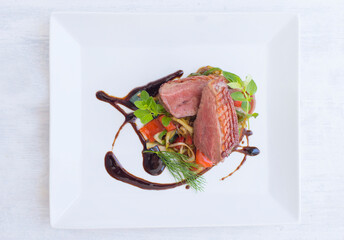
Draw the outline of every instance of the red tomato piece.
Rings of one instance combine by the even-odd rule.
[[[167,131],[171,131],[176,129],[176,125],[171,121],[170,121],[169,125],[165,127],[164,125],[164,127]],[[162,115],[158,117],[160,118],[159,119],[161,122],[162,124],[162,118],[166,115]]]
[[[161,122],[157,119],[153,119],[153,120],[149,122],[145,125],[139,130],[144,136],[147,139],[151,142],[155,142],[154,135],[164,130],[165,129]]]
[[[191,145],[192,145],[193,141],[191,136],[189,135],[187,135],[185,142],[186,144]]]
[[[196,163],[206,168],[210,167],[214,166],[213,165],[212,161],[207,158],[202,152],[197,149],[196,154]]]
[[[242,103],[241,101],[234,101],[234,106],[237,107],[241,107]]]

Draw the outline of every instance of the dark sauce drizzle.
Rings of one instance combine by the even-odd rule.
[[[120,104],[134,111],[138,108],[129,100],[139,91],[145,90],[152,96],[156,96],[161,85],[176,78],[182,77],[184,71],[180,70],[176,72],[140,87],[135,88],[128,93],[125,97],[121,98],[108,95],[103,91],[98,91],[95,96],[100,100],[109,103],[119,111],[125,118],[125,120],[116,133],[112,146],[113,149],[120,132],[127,123],[130,124],[139,138],[143,148],[142,152],[143,160],[143,166],[146,172],[154,176],[161,174],[166,167],[156,154],[146,153],[146,141],[139,131],[135,122],[136,121],[136,117],[133,112],[127,113],[118,105]],[[173,183],[157,183],[148,181],[132,174],[125,170],[113,152],[114,151],[108,151],[105,156],[105,167],[110,176],[118,180],[146,190],[162,190],[174,188],[182,185],[186,183],[185,180]],[[260,153],[258,148],[249,146],[248,136],[252,135],[252,131],[243,129],[240,139],[241,142],[245,135],[247,140],[247,145],[241,149],[235,149],[234,151],[244,154],[244,157],[237,169],[227,176],[221,179],[222,180],[230,176],[241,167],[246,160],[246,156],[254,156]],[[205,169],[198,174],[202,175],[211,169],[212,167]],[[190,186],[186,185],[186,189],[190,189]]]
[[[119,105],[119,104],[124,106],[134,111],[138,108],[129,100],[139,91],[145,90],[152,96],[156,96],[161,85],[167,82],[183,75],[183,71],[180,70],[176,72],[140,87],[135,88],[128,93],[125,97],[121,98],[111,96],[102,91],[98,91],[95,96],[100,100],[106,102],[110,104],[114,107],[125,117],[125,121],[123,123],[120,127],[116,134],[113,142],[112,147],[113,148],[116,141],[122,128],[128,123],[130,124],[139,138],[141,143],[143,147],[142,153],[143,159],[143,166],[146,172],[152,175],[158,175],[162,173],[165,167],[161,160],[157,155],[150,153],[146,153],[146,142],[143,136],[139,131],[135,122],[136,121],[136,117],[133,112],[127,114]],[[110,175],[114,177],[111,173]]]
[[[231,176],[237,171],[239,170],[241,166],[245,163],[247,156],[255,156],[259,154],[260,152],[260,150],[256,147],[249,146],[249,135],[250,137],[253,133],[251,130],[243,129],[241,134],[239,142],[243,141],[244,136],[246,138],[247,146],[245,146],[240,149],[237,149],[241,146],[237,146],[233,151],[234,152],[238,152],[244,154],[244,156],[241,162],[236,169],[226,176],[222,178],[221,179],[221,180],[225,180],[227,178]]]
[[[143,179],[133,175],[125,170],[120,163],[112,151],[108,151],[105,157],[105,167],[108,173],[113,177],[118,180],[135,186],[143,189],[150,190],[162,190],[174,188],[184,184],[185,182],[183,181],[174,183],[164,184],[152,182]]]

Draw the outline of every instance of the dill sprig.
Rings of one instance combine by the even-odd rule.
[[[158,156],[163,162],[171,174],[177,182],[185,180],[189,186],[197,191],[203,191],[205,183],[204,177],[195,173],[192,169],[197,167],[197,163],[187,162],[188,158],[186,155],[175,152],[163,151],[145,151],[157,154]]]

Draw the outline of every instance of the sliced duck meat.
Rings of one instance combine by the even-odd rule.
[[[194,124],[194,143],[197,149],[203,153],[215,164],[216,164],[231,153],[233,149],[239,142],[238,123],[234,104],[230,95],[230,91],[224,79],[225,78],[217,78],[208,82],[203,90],[199,108]]]
[[[203,88],[204,88],[209,81],[214,79],[223,78],[220,76],[211,75],[207,76],[193,76],[181,79],[168,82],[162,85],[159,90],[159,94],[160,102],[164,105],[165,109],[175,117],[179,118],[196,115],[199,106]]]

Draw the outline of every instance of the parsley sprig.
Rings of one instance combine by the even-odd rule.
[[[135,116],[141,120],[142,124],[144,124],[148,123],[156,117],[160,115],[165,115],[169,114],[167,112],[162,105],[156,102],[153,97],[149,95],[147,91],[143,90],[140,94],[140,100],[134,102],[135,106],[138,108],[134,113]],[[171,120],[171,118],[167,116],[164,116],[161,121],[164,126],[168,126]]]
[[[192,171],[192,169],[197,167],[197,164],[193,162],[187,162],[188,158],[186,155],[175,152],[163,151],[145,151],[157,154],[158,156],[163,162],[173,177],[177,182],[185,180],[189,186],[197,191],[203,191],[205,183],[205,180],[203,176],[197,174],[196,172]]]

